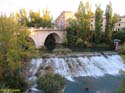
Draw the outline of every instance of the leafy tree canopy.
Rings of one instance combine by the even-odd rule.
[[[13,18],[9,17],[8,17],[1,15],[0,18],[0,80],[1,84],[5,84],[7,87],[12,88],[17,88],[21,89],[21,91],[25,90],[26,86],[24,71],[25,68],[28,63],[27,61],[28,61],[27,59],[34,57],[36,57],[37,53],[35,50],[35,47],[30,43],[28,38],[30,33],[29,32],[25,27],[21,26],[16,22],[15,22]]]

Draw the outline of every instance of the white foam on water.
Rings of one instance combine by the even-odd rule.
[[[102,77],[107,74],[116,76],[116,75],[120,74],[120,70],[125,71],[125,64],[124,66],[122,58],[118,55],[113,55],[107,56],[109,55],[104,56],[102,55],[100,56],[96,56],[86,57],[88,56],[82,57],[67,57],[61,58],[57,57],[51,58],[52,57],[48,58],[47,57],[44,61],[41,57],[41,59],[33,59],[31,63],[31,64],[35,66],[32,68],[33,76],[36,73],[41,64],[46,67],[47,65],[52,66],[54,73],[55,73],[59,74],[67,79],[67,80],[74,81],[73,77],[88,76],[96,78],[101,77]]]
[[[74,82],[75,81],[72,77],[68,77],[66,76],[65,78],[70,81]]]
[[[30,72],[33,74],[31,75],[35,75],[37,71],[40,66],[40,65],[42,62],[42,58],[40,59],[32,59],[31,63],[32,67],[31,66]]]

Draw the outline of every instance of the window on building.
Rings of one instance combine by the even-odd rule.
[[[121,22],[121,17],[120,20]]]
[[[94,24],[91,24],[91,28],[93,25]]]
[[[90,21],[93,22],[93,20]]]
[[[120,24],[119,25],[120,27]]]

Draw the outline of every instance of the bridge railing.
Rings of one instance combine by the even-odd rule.
[[[46,28],[38,27],[40,28],[31,27],[27,29],[30,29],[28,30],[37,31],[65,31],[65,29],[57,28]]]

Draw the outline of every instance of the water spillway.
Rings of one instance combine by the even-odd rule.
[[[65,77],[66,81],[67,81],[65,87],[65,93],[86,93],[86,88],[89,89],[89,93],[119,93],[118,91],[120,87],[121,79],[121,71],[125,72],[125,65],[120,55],[116,53],[112,53],[112,52],[110,53],[91,53],[81,54],[83,53],[72,55],[50,55],[46,57],[42,57],[38,59],[32,59],[31,63],[31,67],[29,71],[30,72],[30,76],[28,78],[32,83],[31,89],[33,92],[34,93],[40,93],[39,90],[36,89],[37,85],[36,82],[38,74],[39,75],[44,75],[49,68],[51,68],[52,72],[55,73],[59,74],[64,77]]]
[[[47,67],[51,67],[53,71],[53,73],[55,73],[59,74],[67,79],[67,80],[75,82],[74,78],[77,77],[91,77],[95,78],[102,77],[108,74],[108,75],[112,75],[115,76],[120,75],[120,71],[125,71],[125,66],[122,59],[119,54],[108,55],[100,54],[99,52],[99,55],[84,56],[80,55],[75,56],[71,57],[69,56],[57,57],[59,56],[44,58],[36,59],[32,59],[32,61],[31,63],[33,66],[30,71],[32,74],[33,77],[38,71],[39,69],[40,74],[44,74]]]

